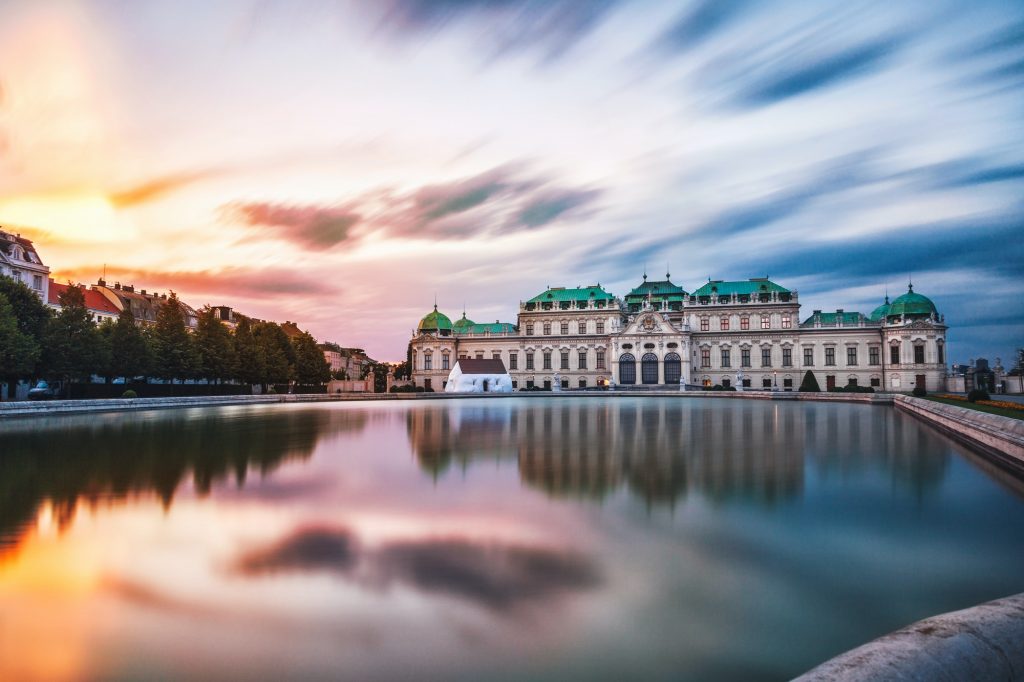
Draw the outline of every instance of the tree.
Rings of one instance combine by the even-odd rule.
[[[41,350],[48,323],[52,315],[52,311],[42,301],[37,293],[22,282],[0,274],[0,295],[4,296],[9,304],[20,333],[30,338]],[[5,377],[9,384],[9,395],[13,395],[18,379],[28,379],[43,374],[41,364],[42,354],[40,351],[33,366],[15,376],[10,374]]]
[[[229,329],[217,317],[214,309],[208,307],[200,313],[194,339],[198,363],[197,375],[211,381],[235,377],[238,371],[235,351]]]
[[[367,379],[370,372],[374,372],[374,392],[383,393],[387,391],[387,380],[386,378],[390,368],[387,364],[381,363],[369,363],[363,367],[362,378]]]
[[[67,381],[87,380],[92,374],[102,371],[102,339],[90,313],[85,306],[84,291],[80,286],[70,284],[60,296],[61,310],[48,322],[43,344],[42,363],[48,375]]]
[[[178,378],[182,380],[195,376],[197,365],[195,349],[185,323],[184,310],[173,291],[167,301],[160,306],[151,332],[153,345],[155,375],[162,379],[173,381]]]
[[[242,383],[250,385],[264,384],[264,377],[266,373],[266,355],[255,337],[250,319],[242,316],[235,330],[232,338],[235,357],[238,364],[237,377]]]
[[[294,377],[297,384],[309,386],[314,385],[322,385],[331,379],[330,367],[316,341],[307,331],[306,332],[292,340],[295,358],[294,369]]]
[[[265,363],[263,375],[259,381],[265,388],[267,384],[279,384],[288,383],[291,377],[295,359],[293,347],[288,337],[277,323],[269,322],[260,322],[253,325],[253,335],[258,347],[265,358]]]
[[[798,391],[805,392],[820,392],[820,388],[815,376],[811,370],[806,371]]]
[[[35,368],[41,353],[41,348],[35,338],[19,329],[18,321],[13,308],[4,294],[0,292],[0,376],[13,384],[20,378],[31,375]],[[13,388],[9,395],[13,396]]]
[[[126,382],[140,376],[146,376],[150,371],[152,364],[152,350],[146,336],[136,323],[134,316],[129,309],[124,309],[120,314],[110,330],[110,349],[111,359],[110,364],[112,376],[124,377]]]

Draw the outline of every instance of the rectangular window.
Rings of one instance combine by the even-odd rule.
[[[761,329],[770,329],[770,315],[761,315]]]
[[[701,349],[701,367],[710,367],[710,349]]]
[[[604,325],[604,321],[597,321],[596,324],[596,333],[599,334],[604,334],[605,329]]]
[[[700,317],[700,331],[709,331],[709,318],[705,317]]]
[[[581,350],[578,355],[578,369],[587,369],[587,351]]]
[[[790,367],[793,365],[792,360],[792,348],[783,348],[783,354],[782,363],[784,367]]]
[[[544,324],[543,322],[543,334],[548,337],[551,333],[551,325],[549,322],[545,322]]]
[[[526,385],[527,389],[532,389],[536,386],[533,380],[527,380]]]
[[[510,353],[509,358],[509,370],[518,370],[518,358],[517,353]]]
[[[518,382],[517,380],[513,380],[512,383],[512,387],[513,389],[517,389],[518,387]]]
[[[788,315],[783,315],[781,319],[782,324],[782,328],[791,328],[791,317]]]
[[[450,370],[450,358],[449,354],[445,353],[446,354],[442,354],[442,370]]]
[[[750,349],[741,349],[741,366],[747,368],[751,367],[751,354]]]
[[[914,345],[914,360],[915,364],[923,364],[925,361],[925,350],[923,345]]]
[[[552,369],[552,353],[549,351],[545,351],[543,354],[543,369],[548,370]]]
[[[896,365],[900,364],[900,357],[899,346],[891,346],[890,351],[890,362],[892,365]]]
[[[483,359],[483,352],[477,352],[476,355],[476,359]]]
[[[731,385],[731,380],[728,378],[723,378],[722,381],[721,385],[726,388],[729,388]]]
[[[33,278],[33,288],[38,291],[42,291],[42,277],[36,274]]]
[[[880,356],[879,347],[869,347],[869,365],[878,365],[880,362],[879,354]]]
[[[750,321],[748,316],[742,316],[740,319],[740,330],[749,330],[750,325]]]
[[[772,380],[768,378],[763,378],[762,381],[762,387],[765,388],[771,388],[772,384]]]
[[[942,343],[937,343],[937,362],[944,365],[944,347]]]
[[[857,357],[857,347],[847,347],[847,366],[854,366],[858,364]]]
[[[424,370],[432,370],[432,355],[428,353],[424,355]]]
[[[583,335],[587,333],[586,329],[587,329],[587,321],[579,321],[577,324],[577,328],[578,334]]]
[[[430,378],[425,378],[424,381],[424,388],[428,391],[432,391],[432,382]]]
[[[527,324],[526,327],[526,335],[531,337],[534,333],[534,328],[533,324]]]
[[[836,364],[835,357],[835,347],[825,347],[825,366],[832,366]]]
[[[570,360],[569,355],[569,351],[562,351],[560,354],[560,369],[568,370]]]
[[[599,349],[596,353],[596,368],[600,370],[605,370],[605,352]]]
[[[813,348],[805,348],[803,351],[803,362],[804,366],[813,366]]]
[[[560,331],[561,335],[568,335],[569,333],[569,323],[564,321],[560,323]]]
[[[784,378],[783,383],[784,388],[792,388],[793,384],[793,379],[791,378]]]
[[[771,367],[771,348],[761,348],[762,362],[762,367]]]
[[[526,361],[526,370],[534,370],[534,352],[528,352],[525,357]]]
[[[724,368],[728,368],[731,366],[730,357],[730,349],[724,348],[721,351],[721,366]]]
[[[722,316],[720,319],[720,329],[724,331],[729,330],[730,326],[730,322],[728,316]]]
[[[870,379],[870,385],[873,387],[877,388],[881,386],[880,378],[874,377]]]

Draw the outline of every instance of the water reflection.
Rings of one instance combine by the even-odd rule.
[[[17,546],[26,529],[35,521],[41,504],[50,502],[57,527],[62,530],[71,523],[80,502],[93,507],[102,502],[110,503],[145,495],[154,495],[169,509],[178,488],[189,479],[198,495],[207,495],[215,483],[232,480],[241,488],[251,471],[265,477],[287,460],[304,460],[311,455],[319,439],[328,434],[363,429],[368,418],[363,411],[286,410],[260,413],[258,418],[243,410],[209,411],[183,411],[106,415],[4,424],[4,448],[0,461],[0,554]]]
[[[948,454],[936,453],[934,437],[894,411],[838,405],[769,405],[736,401],[596,400],[532,400],[523,404],[431,405],[409,411],[405,419],[410,441],[421,467],[435,477],[443,475],[456,462],[462,469],[477,460],[517,460],[521,481],[552,496],[601,500],[624,487],[648,505],[674,505],[692,491],[716,500],[747,500],[769,505],[801,495],[807,465],[829,475],[847,476],[882,467],[895,482],[924,494],[941,482],[948,467]]]

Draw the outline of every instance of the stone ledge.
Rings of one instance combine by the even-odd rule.
[[[1011,680],[1024,679],[1024,593],[961,610],[927,618],[841,655],[828,661],[796,679],[801,682],[814,682],[828,680],[856,681],[881,680],[934,680],[939,681],[976,680]]]

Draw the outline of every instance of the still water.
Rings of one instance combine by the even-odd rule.
[[[575,679],[772,680],[789,678],[838,653],[922,617],[1024,590],[1024,486],[987,466],[956,443],[893,409],[858,405],[700,399],[587,397],[256,406],[140,412],[0,424],[0,680],[353,679]]]

